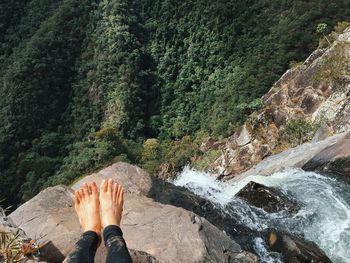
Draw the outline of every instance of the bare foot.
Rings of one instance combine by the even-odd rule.
[[[102,227],[104,228],[109,225],[115,225],[120,226],[120,223],[122,215],[124,198],[124,189],[118,184],[111,179],[107,180],[109,181],[103,180],[100,187],[100,193],[101,215],[101,219]]]
[[[87,231],[95,231],[98,235],[101,231],[100,208],[99,197],[97,186],[95,182],[88,184],[84,183],[82,187],[77,191],[75,193],[75,209],[78,215],[81,227],[82,227],[84,232]]]

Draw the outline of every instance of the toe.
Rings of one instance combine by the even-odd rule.
[[[78,191],[75,191],[74,198],[75,205],[79,205],[80,201],[80,196]]]
[[[89,194],[89,189],[87,183],[84,183],[82,189],[85,196],[88,196]]]
[[[119,190],[118,200],[120,204],[123,204],[124,196],[124,190],[121,186],[120,192]]]
[[[107,190],[108,192],[112,192],[113,190],[113,180],[112,179],[108,179],[108,185]]]
[[[80,188],[78,191],[78,192],[79,197],[80,203],[85,196],[85,192],[84,194],[83,188]]]
[[[104,178],[101,183],[100,188],[103,192],[106,192],[107,191],[108,183]]]
[[[97,195],[98,194],[98,190],[97,186],[95,182],[92,182],[90,185],[91,192],[93,195]]]
[[[114,202],[116,201],[118,193],[119,187],[119,185],[118,184],[114,182],[113,185],[113,190],[112,197]]]
[[[124,198],[124,189],[122,188],[120,192],[120,194],[118,200],[121,212],[122,210],[123,212]]]

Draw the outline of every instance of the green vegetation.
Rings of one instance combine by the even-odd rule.
[[[190,158],[198,154],[199,148],[198,142],[194,141],[191,136],[185,136],[179,140],[164,140],[160,143],[157,139],[147,139],[143,145],[142,158],[140,163],[142,167],[152,174],[156,172],[160,164],[165,163],[165,162],[171,165],[175,170],[179,170],[189,162]]]
[[[328,27],[326,23],[321,23],[317,25],[316,32],[323,35],[324,39],[326,40],[329,45],[331,45],[330,41],[329,40],[325,34],[326,30],[327,32],[327,27]]]
[[[320,126],[320,123],[312,122],[308,121],[304,119],[298,119],[294,120],[291,120],[286,124],[285,129],[286,136],[290,145],[293,146],[299,145],[306,142],[310,141],[313,137]]]
[[[350,12],[349,1],[275,1],[270,0],[248,1],[206,1],[112,0],[79,1],[69,0],[8,0],[0,4],[0,197],[6,199],[7,204],[16,204],[29,198],[47,185],[72,182],[78,177],[117,160],[127,160],[140,165],[154,173],[161,162],[166,162],[178,168],[187,163],[190,157],[197,154],[200,135],[204,133],[217,138],[229,136],[250,113],[263,105],[260,98],[289,66],[289,61],[302,61],[317,47],[319,35],[315,29],[319,23],[326,23],[330,29],[338,22],[348,19]]]
[[[324,48],[328,47],[337,39],[339,35],[343,33],[346,28],[350,26],[350,23],[346,21],[341,21],[343,22],[338,22],[334,27],[333,31],[331,32],[327,35],[325,35],[328,29],[328,28],[327,24],[323,23],[319,24],[316,29],[317,32],[323,35],[323,37],[319,39],[319,44],[318,48]]]

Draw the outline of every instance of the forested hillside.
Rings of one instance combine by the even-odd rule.
[[[261,106],[260,98],[290,66],[306,58],[318,46],[321,35],[315,30],[319,23],[327,23],[325,34],[329,33],[338,22],[350,19],[350,2],[346,0],[328,1],[319,0],[303,1],[243,0],[215,1],[103,0],[99,1],[83,0],[8,0],[0,2],[0,199],[5,198],[5,204],[16,204],[33,196],[44,186],[62,183],[68,184],[83,174],[117,160],[126,160],[137,163],[153,173],[164,160],[178,167],[182,166],[195,151],[203,136],[225,137],[231,134],[247,115]]]

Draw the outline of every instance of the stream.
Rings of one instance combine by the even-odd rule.
[[[350,195],[349,186],[336,178],[323,176],[314,172],[306,172],[300,169],[288,169],[269,176],[249,176],[239,181],[218,181],[210,173],[200,172],[186,166],[173,183],[178,186],[183,186],[195,194],[208,200],[220,208],[224,213],[228,213],[240,223],[251,229],[260,231],[272,227],[285,230],[296,235],[302,235],[308,240],[315,242],[328,256],[335,263],[350,263]],[[301,208],[298,213],[292,216],[285,212],[273,213],[268,213],[261,209],[252,206],[234,195],[245,186],[250,180],[271,187],[277,188],[301,203]],[[253,240],[252,246],[262,262],[284,262],[278,253],[269,251],[263,239],[258,237]]]

